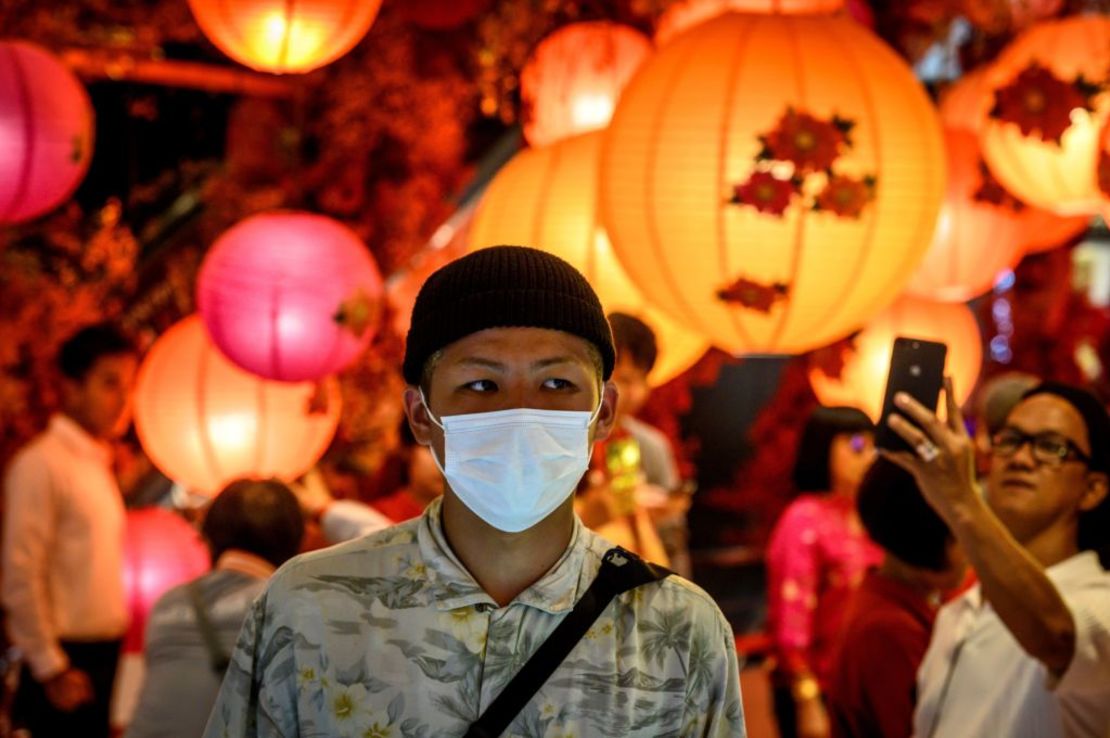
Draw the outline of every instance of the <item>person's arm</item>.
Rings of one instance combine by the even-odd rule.
[[[1067,669],[1076,651],[1076,623],[1070,610],[1042,566],[1014,538],[983,501],[976,482],[973,442],[968,436],[948,378],[945,384],[947,422],[943,422],[910,397],[900,395],[900,406],[922,429],[917,428],[896,414],[890,416],[890,426],[914,448],[927,439],[937,447],[937,457],[928,462],[911,452],[881,453],[913,474],[925,497],[949,526],[966,554],[979,579],[983,594],[1023,650],[1046,666],[1051,674],[1060,677]]]
[[[266,626],[267,592],[254,601],[244,622],[221,687],[211,711],[203,738],[297,738],[299,732],[295,718],[296,704],[295,682],[297,678],[290,656],[292,634],[286,628],[270,633]]]
[[[768,582],[768,597],[774,617],[769,624],[770,634],[778,661],[778,669],[788,677],[796,706],[799,736],[828,736],[828,721],[818,682],[809,656],[814,638],[816,605],[820,583],[817,544],[815,532],[817,521],[812,507],[807,501],[797,501],[788,508],[775,528],[767,552]]]
[[[819,583],[819,571],[815,537],[812,533],[817,523],[806,501],[798,501],[787,508],[776,526],[767,549],[768,591],[769,606],[774,617],[769,624],[770,635],[778,661],[778,668],[793,679],[812,678],[812,668],[808,655],[813,642],[815,608]]]
[[[707,663],[703,672],[705,680],[689,679],[687,683],[687,716],[684,722],[683,735],[695,735],[707,738],[745,738],[746,731],[739,680],[739,666],[733,633],[721,614],[717,611],[715,621],[702,636],[705,653],[696,653],[696,648],[690,655],[691,664],[697,657],[705,658]]]
[[[55,535],[52,525],[55,518],[55,501],[48,469],[42,458],[22,453],[10,467],[4,482],[4,500],[1,597],[8,617],[8,633],[14,644],[22,651],[35,679],[44,683],[64,673],[69,667],[69,660],[60,645],[48,593],[49,561]]]

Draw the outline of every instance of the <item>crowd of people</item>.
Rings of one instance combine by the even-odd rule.
[[[744,736],[745,727],[734,635],[716,603],[693,583],[686,522],[690,498],[666,436],[638,419],[658,349],[651,328],[633,315],[605,313],[585,278],[561,260],[530,248],[498,247],[473,253],[432,274],[417,298],[406,343],[401,486],[371,504],[335,498],[317,472],[293,483],[248,479],[232,482],[209,504],[199,528],[211,551],[212,571],[163,594],[145,624],[145,681],[125,736],[135,738],[439,735]],[[797,495],[778,521],[766,551],[773,710],[782,738],[1028,736],[1110,737],[1110,418],[1104,405],[1081,388],[1008,375],[980,389],[971,421],[965,422],[948,385],[940,414],[899,396],[901,415],[884,420],[914,451],[876,450],[873,420],[855,408],[817,408],[803,429],[792,476]],[[109,704],[127,618],[122,573],[124,506],[108,445],[125,429],[138,352],[125,335],[108,324],[79,330],[59,352],[61,406],[46,429],[12,459],[5,473],[0,593],[7,636],[23,663],[11,720],[31,737],[110,736]],[[307,529],[319,530],[321,548],[305,554]]]

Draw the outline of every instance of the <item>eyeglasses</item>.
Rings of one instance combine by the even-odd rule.
[[[1039,463],[1050,465],[1060,465],[1069,460],[1076,460],[1089,464],[1090,456],[1082,451],[1074,442],[1057,434],[1049,432],[1034,434],[1028,434],[1008,426],[992,437],[992,452],[1004,458],[1012,456],[1028,442],[1031,446],[1033,458]]]

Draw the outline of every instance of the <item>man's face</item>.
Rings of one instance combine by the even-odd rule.
[[[620,352],[618,356],[611,379],[617,387],[619,396],[618,411],[619,416],[635,416],[642,407],[648,396],[650,389],[646,371],[639,367],[627,352]]]
[[[437,419],[446,416],[520,408],[593,412],[601,404],[594,430],[593,441],[606,437],[613,424],[617,393],[612,383],[607,383],[604,388],[590,355],[589,344],[581,338],[556,330],[514,327],[488,329],[464,337],[445,348],[432,373],[426,397],[429,407]],[[405,402],[414,435],[418,442],[431,445],[440,459],[444,459],[443,432],[426,417],[417,389],[409,387],[405,394]]]
[[[1105,475],[1091,473],[1086,462],[1072,458],[1057,464],[1038,461],[1034,456],[1031,443],[1026,443],[1008,458],[998,453],[993,454],[986,494],[987,503],[1020,543],[1027,543],[1046,530],[1057,525],[1071,525],[1081,510],[1092,508],[1102,496],[1093,496],[1092,484],[1101,485]],[[1061,398],[1048,394],[1039,394],[1021,401],[1011,412],[1004,427],[1029,435],[1048,433],[1072,443],[1084,454],[1089,454],[1091,450],[1085,424],[1077,410]]]
[[[103,440],[108,440],[121,436],[130,421],[131,394],[138,363],[137,358],[129,354],[103,356],[97,360],[82,380],[63,379],[66,412],[93,436]]]

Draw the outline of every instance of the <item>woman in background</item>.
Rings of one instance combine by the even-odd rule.
[[[829,738],[830,728],[823,696],[829,683],[831,662],[843,623],[845,606],[868,569],[881,561],[881,550],[868,540],[856,513],[855,496],[863,475],[874,458],[873,423],[861,410],[847,407],[817,408],[808,420],[801,437],[792,477],[799,496],[788,506],[776,525],[767,549],[768,589],[768,623],[776,665],[772,677],[775,713],[782,738]]]

